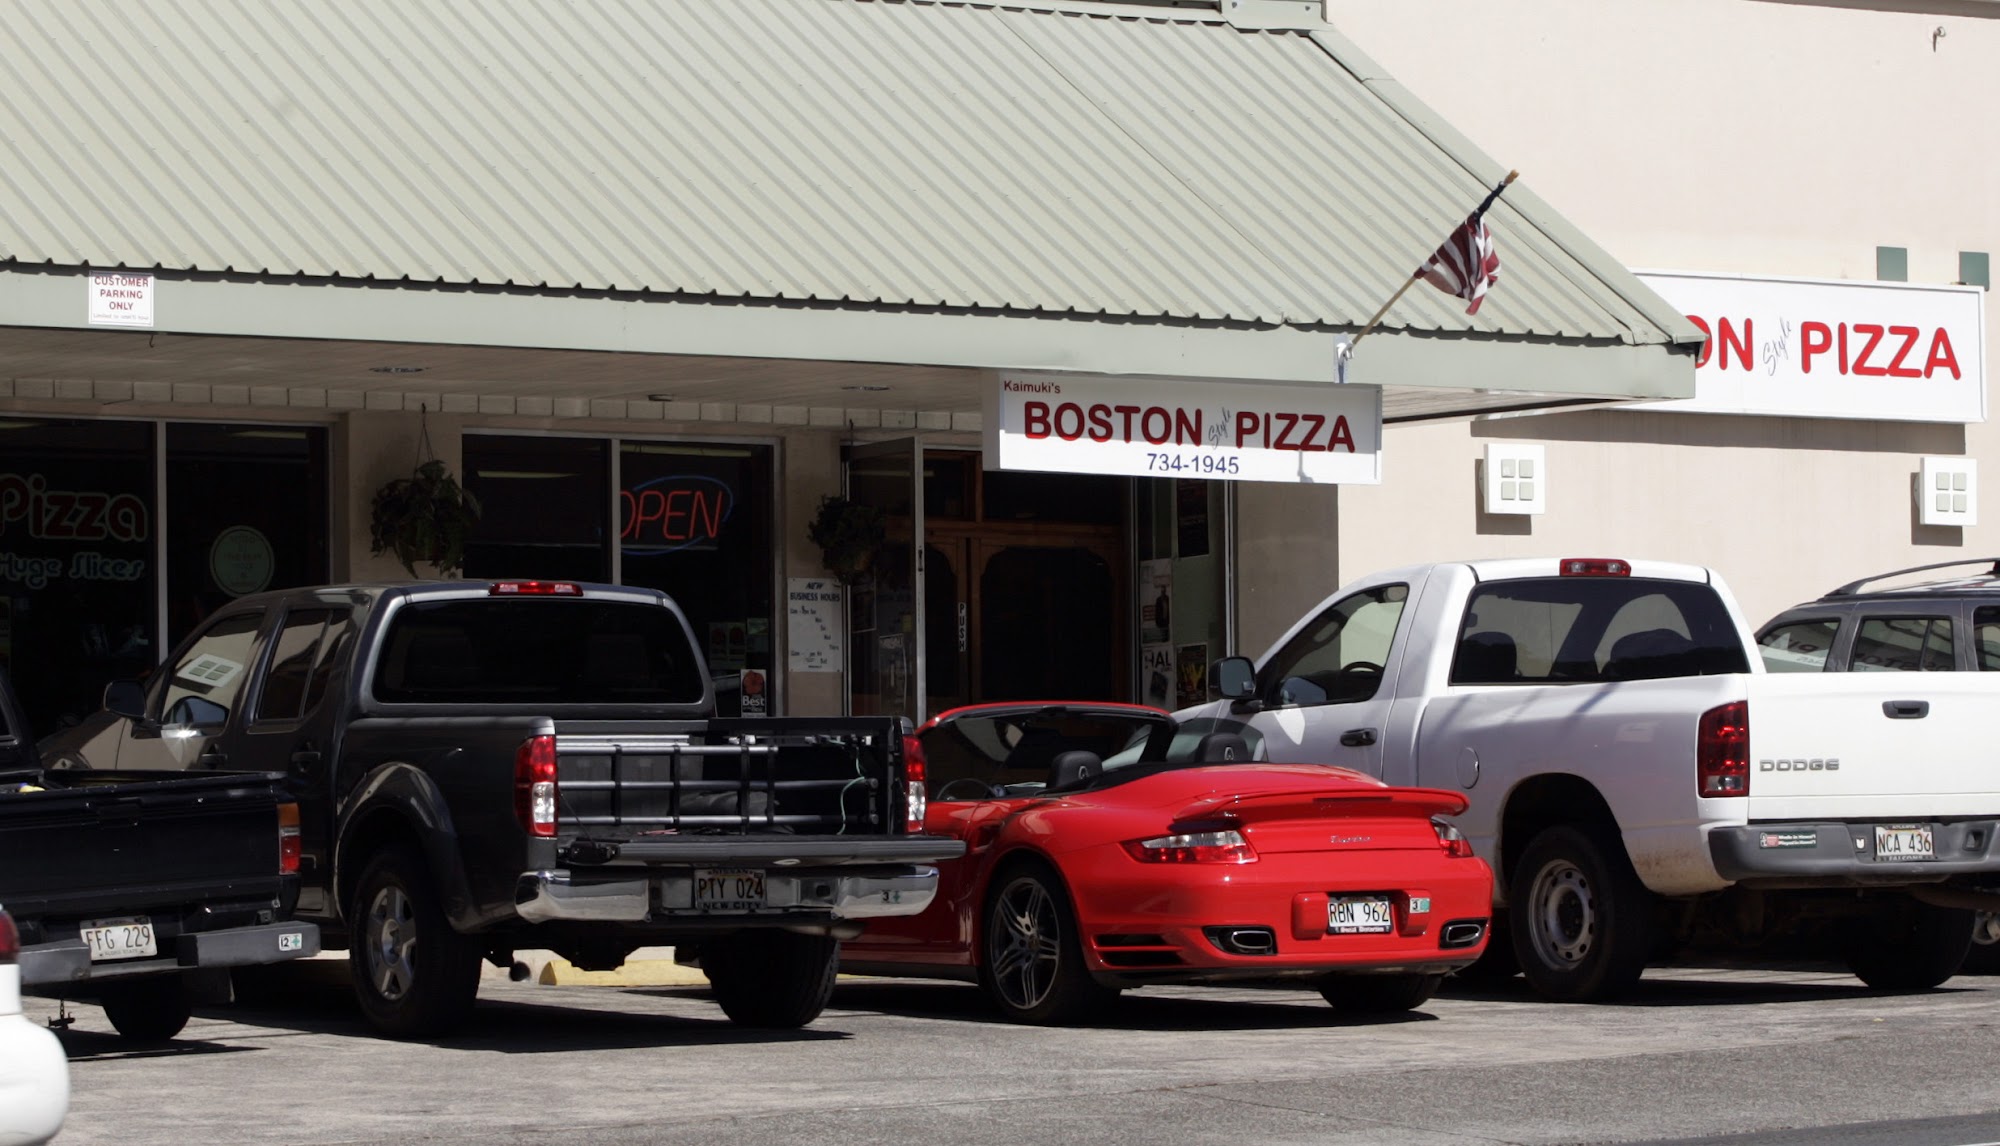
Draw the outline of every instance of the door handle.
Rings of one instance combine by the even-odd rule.
[[[209,768],[222,768],[226,766],[228,757],[223,751],[216,749],[206,749],[198,756],[196,762],[198,766]]]
[[[1376,741],[1376,730],[1369,728],[1352,729],[1342,733],[1339,741],[1341,745],[1349,747],[1363,747],[1373,745]]]
[[[1928,715],[1929,701],[1900,700],[1884,701],[1882,706],[1884,715],[1892,719],[1921,719]]]
[[[303,769],[312,768],[318,766],[322,759],[322,754],[311,746],[306,746],[292,753],[290,757],[290,763],[296,768]]]

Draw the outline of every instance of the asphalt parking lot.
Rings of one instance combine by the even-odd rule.
[[[117,1040],[95,1007],[71,1003],[72,1113],[61,1142],[250,1142],[983,1143],[1561,1143],[1674,1140],[1749,1133],[1746,1142],[1988,1143],[2000,1138],[2000,979],[1958,978],[1937,992],[1878,994],[1838,971],[1686,969],[1650,972],[1637,995],[1622,1005],[1556,1006],[1533,1000],[1524,987],[1448,995],[1391,1022],[1350,1022],[1307,991],[1175,987],[1128,994],[1112,1017],[1088,1028],[1045,1030],[999,1023],[971,987],[892,980],[843,980],[826,1015],[802,1032],[751,1032],[729,1025],[699,986],[618,989],[487,982],[472,1027],[447,1043],[395,1043],[372,1037],[337,982],[305,982],[281,1008],[204,1007],[171,1049],[137,1050]],[[29,999],[30,1017],[53,1016],[53,1000]]]

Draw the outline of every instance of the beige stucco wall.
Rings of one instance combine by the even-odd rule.
[[[1329,18],[1397,78],[1630,267],[1872,280],[1877,245],[1907,247],[1911,282],[1955,282],[1958,251],[2000,252],[2000,122],[1986,112],[2000,102],[2000,20],[1735,0],[1398,0],[1328,0]],[[1752,622],[1850,579],[1895,568],[2000,552],[2000,503],[1988,499],[1980,525],[1962,530],[1917,526],[1911,486],[1923,454],[1968,455],[1980,460],[1986,491],[2000,478],[2000,427],[1604,411],[1389,429],[1382,487],[1344,487],[1339,514],[1341,572],[1349,577],[1403,561],[1489,555],[1651,557],[1714,564],[1731,583]],[[1545,443],[1548,453],[1548,513],[1532,518],[1488,518],[1477,511],[1476,463],[1489,439]],[[1498,234],[1504,293],[1507,235]],[[1987,327],[2000,316],[1989,293]]]

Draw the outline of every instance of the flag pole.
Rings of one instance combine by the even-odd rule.
[[[1376,327],[1389,310],[1423,275],[1423,263],[1418,268],[1377,311],[1348,345],[1348,351]],[[1479,218],[1487,211],[1508,186],[1518,178],[1519,170],[1510,170],[1508,174],[1490,191],[1472,214],[1471,218]]]

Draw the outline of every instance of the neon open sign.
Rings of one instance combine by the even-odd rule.
[[[736,494],[725,482],[709,476],[682,474],[651,479],[620,492],[623,514],[621,540],[628,554],[647,556],[715,546],[736,508]]]

